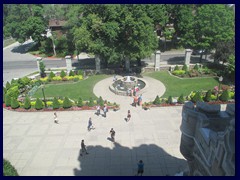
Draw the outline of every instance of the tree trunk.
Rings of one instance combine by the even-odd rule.
[[[141,67],[141,59],[139,57],[137,60],[138,67]]]

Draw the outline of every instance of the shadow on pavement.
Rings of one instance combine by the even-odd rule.
[[[16,53],[24,54],[28,52],[28,50],[36,43],[34,42],[29,42],[31,43],[22,44],[18,46],[13,48],[11,51],[11,52]]]
[[[75,176],[135,176],[137,172],[137,164],[141,159],[144,163],[144,171],[143,176],[173,176],[179,172],[187,170],[187,161],[173,156],[167,153],[164,149],[153,144],[147,145],[142,145],[138,147],[133,147],[132,149],[123,146],[117,142],[115,142],[112,149],[100,146],[88,146],[87,149],[89,154],[80,156],[80,149],[79,152],[78,160],[80,164],[80,168],[74,168],[73,171]]]

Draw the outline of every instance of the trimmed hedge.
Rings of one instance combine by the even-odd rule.
[[[153,100],[153,104],[157,105],[162,103],[161,102],[161,101],[158,95],[157,95],[154,101]]]
[[[211,99],[212,91],[210,90],[209,89],[205,95],[204,100],[204,101],[208,102],[212,100]]]
[[[199,101],[202,102],[203,101],[201,96],[200,92],[196,92],[192,99],[190,100],[195,103]]]
[[[3,175],[6,176],[19,176],[16,169],[14,168],[8,160],[3,159]]]
[[[60,74],[60,77],[63,78],[67,75],[66,74],[64,70],[62,70]]]
[[[183,104],[185,102],[184,99],[183,95],[182,95],[178,98],[177,102],[181,104]]]
[[[7,93],[5,96],[5,103],[6,107],[12,106],[11,105],[11,98]]]
[[[173,100],[172,96],[169,96],[167,102],[169,104],[173,104]]]
[[[54,96],[52,107],[53,105],[53,109],[56,109],[60,108],[60,104],[57,98],[55,97]]]
[[[229,94],[228,90],[227,90],[223,91],[224,92],[220,95],[219,99],[224,102],[228,101],[229,99]]]
[[[20,105],[17,99],[15,98],[11,98],[11,107],[12,109],[16,109],[20,107]]]
[[[31,107],[31,102],[29,97],[27,96],[24,101],[24,108],[26,109],[30,109]]]
[[[91,97],[88,104],[89,107],[93,107],[94,106],[94,102],[92,97]]]
[[[67,109],[68,108],[72,107],[72,102],[68,99],[70,98],[66,97],[65,98],[63,102],[63,108]]]
[[[81,97],[79,97],[77,104],[78,107],[82,107],[83,105],[83,101]]]
[[[39,110],[43,109],[43,104],[42,100],[41,100],[38,98],[37,98],[35,106],[35,109]]]

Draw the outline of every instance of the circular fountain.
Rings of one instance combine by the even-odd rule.
[[[113,84],[109,87],[111,91],[115,93],[116,94],[120,95],[129,96],[131,94],[131,90],[135,89],[137,91],[135,92],[140,92],[146,85],[146,83],[141,79],[136,77],[130,76],[125,76],[123,77],[118,79],[114,78],[114,80]]]

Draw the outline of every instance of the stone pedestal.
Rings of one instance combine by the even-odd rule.
[[[36,58],[37,62],[37,65],[39,73],[41,72],[40,69],[40,62],[42,61],[42,57],[38,57]]]
[[[66,63],[67,73],[69,73],[72,69],[72,64],[71,59],[72,61],[71,56],[67,56],[65,57]]]
[[[185,49],[185,64],[188,65],[190,64],[190,59],[192,51],[191,49]]]
[[[126,57],[125,62],[126,72],[129,72],[130,70],[130,59],[129,61],[128,57]]]
[[[161,52],[160,51],[156,51],[155,55],[155,59],[154,64],[155,64],[154,68],[155,66],[155,71],[159,71],[160,69],[160,62]]]
[[[101,64],[101,60],[99,55],[95,55],[95,60],[96,70],[96,74],[97,72],[100,73],[101,69],[100,62]]]

